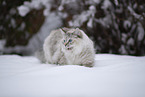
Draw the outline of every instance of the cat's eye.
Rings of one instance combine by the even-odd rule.
[[[72,42],[72,39],[69,39],[69,42]]]

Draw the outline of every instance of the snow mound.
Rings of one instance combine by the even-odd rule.
[[[83,67],[84,66],[70,65],[60,66],[52,64],[42,64],[34,57],[23,57],[16,55],[4,55],[0,56],[0,97],[145,97],[145,57],[139,57],[125,56],[105,54],[99,54],[95,56],[95,65],[93,68]]]

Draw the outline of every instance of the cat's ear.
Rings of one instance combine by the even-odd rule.
[[[78,38],[82,38],[82,34],[79,28],[76,28],[74,34],[77,35]]]
[[[65,31],[61,28],[59,29],[63,35],[67,32]]]

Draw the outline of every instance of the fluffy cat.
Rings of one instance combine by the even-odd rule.
[[[78,28],[62,28],[64,29],[59,29],[51,31],[50,35],[45,39],[43,46],[43,52],[41,52],[41,54],[45,55],[40,57],[40,53],[37,55],[39,59],[43,62],[49,63],[52,64],[60,64],[65,65],[70,64],[77,65],[81,65],[89,67],[92,67],[94,62],[94,57],[95,55],[93,43],[89,38],[83,31]]]

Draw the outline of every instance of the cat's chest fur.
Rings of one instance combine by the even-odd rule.
[[[81,48],[79,45],[74,48],[75,49],[69,50],[64,50],[63,52],[67,61],[67,64],[79,64],[81,60],[80,56],[79,56],[82,50],[82,46]]]

